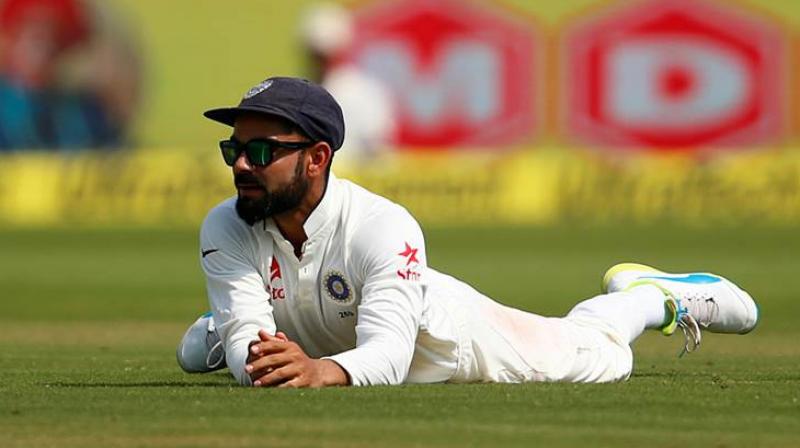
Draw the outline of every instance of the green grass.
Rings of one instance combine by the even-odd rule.
[[[800,234],[794,229],[692,229],[619,227],[592,229],[438,229],[427,231],[430,264],[464,279],[503,302],[545,314],[563,314],[578,300],[596,294],[603,271],[618,260],[636,260],[678,270],[709,269],[732,277],[759,299],[763,318],[759,329],[747,336],[707,335],[699,352],[678,361],[679,340],[648,333],[637,342],[635,371],[632,380],[619,384],[437,385],[293,391],[240,389],[225,374],[193,375],[181,374],[174,360],[174,347],[186,326],[206,308],[194,230],[0,230],[0,446],[186,446],[366,447],[381,446],[748,446],[797,446],[800,440],[800,354],[797,292],[800,288]]]

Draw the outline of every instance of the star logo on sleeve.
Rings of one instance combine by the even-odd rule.
[[[418,248],[413,248],[405,241],[405,250],[397,255],[407,258],[406,266],[407,266],[413,263],[419,263],[417,256]]]

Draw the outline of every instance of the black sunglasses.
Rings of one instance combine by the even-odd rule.
[[[293,150],[300,150],[312,146],[317,142],[287,142],[270,139],[254,139],[244,143],[240,142],[234,138],[227,140],[223,140],[218,143],[221,150],[224,161],[229,166],[233,166],[241,153],[244,151],[248,161],[251,165],[258,166],[265,166],[270,164],[274,158],[274,154],[277,149],[282,148]]]

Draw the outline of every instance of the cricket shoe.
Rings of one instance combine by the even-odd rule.
[[[664,335],[672,335],[677,328],[681,328],[686,338],[686,343],[681,355],[695,350],[701,343],[701,329],[716,333],[744,334],[753,330],[758,322],[759,314],[758,306],[749,294],[724,277],[708,273],[697,273],[675,274],[663,272],[645,265],[629,263],[615,265],[606,272],[603,281],[603,292],[624,291],[642,285],[653,285],[660,289],[666,297],[665,305],[671,314],[671,321],[661,329]]]
[[[197,319],[184,335],[177,349],[177,362],[186,373],[204,373],[226,368],[224,346],[215,329],[212,313],[208,312]]]

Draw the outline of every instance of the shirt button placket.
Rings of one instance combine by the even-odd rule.
[[[309,253],[305,253],[298,272],[298,303],[302,308],[313,307],[314,300],[313,293],[312,295],[314,281],[313,274],[314,273],[313,264]]]

